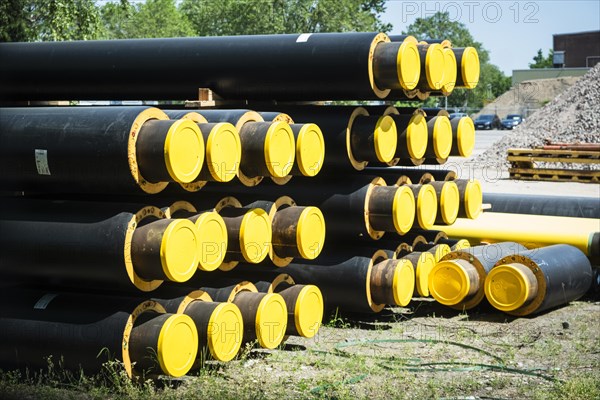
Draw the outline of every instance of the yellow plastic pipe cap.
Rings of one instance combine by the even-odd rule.
[[[397,55],[397,75],[401,87],[406,90],[412,90],[417,86],[420,76],[420,57],[416,41],[408,40],[404,40],[400,46]]]
[[[296,245],[301,256],[305,259],[314,259],[319,255],[323,247],[325,241],[326,231],[325,219],[320,209],[316,207],[308,206],[302,212],[298,220],[296,232]]]
[[[465,187],[464,198],[464,205],[467,218],[471,219],[475,219],[481,214],[482,210],[483,197],[481,185],[479,180],[475,179],[467,183]]]
[[[450,306],[455,305],[463,301],[467,296],[471,288],[471,283],[467,272],[460,263],[450,260],[446,260],[436,264],[429,275],[429,291],[436,301],[444,305]]]
[[[465,157],[471,156],[473,150],[475,145],[475,129],[473,120],[467,116],[460,118],[457,128],[457,145],[460,156]]]
[[[461,72],[463,81],[466,88],[470,89],[474,89],[477,85],[479,80],[480,74],[480,63],[477,51],[474,47],[466,47],[463,52],[461,64]]]
[[[457,72],[457,61],[454,52],[451,48],[444,48],[443,50],[445,58],[445,62],[444,83],[441,88],[443,92],[450,93],[452,92],[456,84]]]
[[[466,249],[471,247],[471,245],[469,241],[465,239],[461,239],[453,246],[453,250],[457,251],[460,250]]]
[[[184,314],[176,314],[171,316],[166,320],[161,329],[159,334],[157,346],[157,357],[162,371],[167,375],[174,377],[180,377],[186,374],[192,367],[196,359],[198,348],[198,333],[195,324],[191,318]]]
[[[203,271],[212,271],[217,269],[222,263],[226,254],[228,237],[226,225],[222,217],[216,212],[212,211],[202,213],[195,222],[198,232],[200,248],[200,258],[198,268]]]
[[[207,337],[209,350],[213,358],[219,361],[230,361],[236,356],[240,349],[243,335],[243,318],[239,308],[235,304],[227,302],[228,303],[220,303],[213,311],[209,319]]]
[[[322,168],[325,156],[325,143],[321,129],[315,124],[310,123],[308,124],[304,124],[300,130],[296,139],[296,161],[299,169],[302,175],[311,177],[317,175]]]
[[[489,273],[485,281],[484,288],[486,297],[492,306],[498,310],[507,312],[515,310],[523,306],[529,297],[531,289],[530,282],[531,280],[535,281],[535,276],[527,267],[521,264],[502,264],[493,268]]]
[[[432,185],[425,184],[421,186],[417,196],[417,203],[416,208],[417,220],[420,227],[424,229],[431,229],[434,225],[437,213],[438,204],[437,203],[437,196],[435,190]]]
[[[379,118],[376,124],[374,132],[374,145],[377,159],[381,162],[386,163],[392,160],[396,151],[398,135],[395,122],[391,116],[387,115]]]
[[[428,130],[426,118],[421,114],[412,115],[406,130],[406,144],[410,157],[414,159],[421,159],[426,152],[428,140]]]
[[[163,234],[160,249],[160,258],[163,271],[169,280],[175,282],[184,282],[190,279],[194,274],[198,266],[200,258],[200,243],[198,231],[194,223],[186,219],[175,219],[168,225]]]
[[[230,182],[238,173],[241,157],[241,143],[238,130],[231,123],[217,123],[211,130],[209,134],[206,146],[206,162],[211,176],[218,182]]]
[[[415,217],[415,207],[416,209],[414,194],[407,186],[399,186],[396,191],[394,196],[392,208],[394,226],[398,234],[406,234],[412,228]]]
[[[428,279],[429,281],[429,276],[436,263],[435,258],[431,253],[426,252],[422,252],[419,257],[415,270],[415,284],[417,292],[420,296],[427,297],[429,296],[429,286]]]
[[[445,57],[443,47],[439,44],[435,43],[429,45],[426,53],[425,64],[425,68],[428,87],[432,90],[440,90],[444,82],[445,69]]]
[[[444,183],[441,192],[439,201],[440,203],[440,211],[442,219],[445,223],[449,225],[453,224],[456,220],[459,211],[460,205],[460,193],[458,187],[453,181],[448,181]]]
[[[243,256],[246,261],[250,263],[259,263],[265,259],[269,252],[271,246],[272,234],[271,220],[268,214],[262,209],[255,208],[247,212],[244,216],[241,223],[239,235],[240,247]]]
[[[305,285],[301,290],[298,296],[295,304],[294,317],[296,329],[299,334],[303,337],[310,338],[316,335],[320,327],[323,318],[324,310],[324,301],[320,289],[314,285]]]
[[[164,161],[169,174],[175,182],[184,183],[189,183],[196,179],[201,170],[204,160],[204,141],[200,130],[197,124],[187,119],[181,119],[172,124],[167,133],[164,145]]]
[[[449,118],[445,116],[437,116],[433,129],[433,146],[434,152],[437,158],[446,159],[449,155],[451,151],[452,145],[452,127]]]
[[[256,335],[260,346],[268,349],[272,349],[278,346],[283,340],[287,326],[287,308],[284,300],[282,296],[276,293],[270,293],[265,295],[259,304],[256,315],[255,324]]]
[[[449,246],[445,244],[437,244],[435,250],[435,254],[433,254],[435,262],[439,262],[444,256],[451,252],[451,250]]]
[[[397,261],[393,276],[393,284],[392,284],[394,300],[396,305],[404,307],[404,306],[408,305],[414,294],[415,280],[415,276],[413,264],[409,260],[401,259]]]
[[[290,127],[286,122],[281,121],[279,122],[273,122],[267,131],[264,144],[264,153],[266,166],[271,176],[278,178],[282,178],[288,175],[293,165],[295,158],[295,141],[293,133]]]

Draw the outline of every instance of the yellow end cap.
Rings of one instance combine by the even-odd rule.
[[[314,285],[305,285],[300,292],[295,303],[294,318],[297,332],[303,337],[310,338],[316,335],[320,327],[323,318],[324,310],[324,301],[320,289]]]
[[[272,349],[278,346],[283,340],[287,326],[287,307],[282,296],[276,293],[270,293],[265,295],[259,304],[256,315],[255,323],[256,335],[260,346],[268,349]]]
[[[483,197],[481,185],[479,180],[475,179],[472,181],[468,182],[465,188],[464,197],[464,205],[467,218],[471,219],[475,219],[481,214],[482,210]]]
[[[421,159],[426,152],[428,140],[428,130],[426,118],[421,114],[412,116],[407,127],[406,134],[406,144],[410,157],[414,159]]]
[[[463,52],[461,64],[461,72],[463,81],[465,87],[469,89],[473,89],[477,86],[480,76],[480,63],[477,51],[474,47],[466,47]]]
[[[456,84],[457,70],[457,63],[456,58],[454,52],[451,48],[444,48],[443,50],[445,57],[445,64],[444,83],[441,89],[445,92],[450,93],[453,91]]]
[[[458,124],[457,129],[457,145],[459,152],[460,156],[465,157],[471,156],[473,150],[475,145],[475,129],[473,120],[469,117],[461,117]]]
[[[325,144],[323,135],[321,129],[315,124],[310,123],[308,124],[304,124],[300,130],[296,139],[296,161],[299,169],[302,174],[309,177],[316,176],[322,168],[325,155]]]
[[[416,289],[419,295],[424,297],[428,297],[430,293],[429,290],[429,276],[436,263],[435,257],[430,253],[426,252],[422,252],[420,256],[415,269],[415,273]]]
[[[320,253],[324,244],[326,233],[326,228],[324,216],[319,208],[311,206],[304,209],[300,215],[297,225],[296,234],[296,244],[299,252],[303,259],[315,259]]]
[[[394,226],[398,234],[403,235],[410,231],[414,222],[415,216],[415,207],[416,209],[414,194],[407,186],[399,186],[396,191],[394,196],[392,208]]]
[[[445,224],[451,225],[456,221],[458,214],[460,206],[460,193],[458,187],[455,182],[448,181],[444,182],[439,199],[441,216]]]
[[[216,212],[212,211],[202,213],[195,222],[198,232],[200,248],[200,259],[198,269],[205,271],[211,271],[215,270],[223,263],[227,248],[227,243],[228,237],[226,225],[224,219]]]
[[[451,151],[452,145],[452,127],[449,118],[445,116],[437,116],[433,129],[433,146],[434,152],[437,158],[446,159],[449,155]]]
[[[460,264],[454,261],[447,260],[437,263],[429,275],[429,280],[428,284],[430,293],[436,301],[444,305],[450,306],[458,304],[466,298],[470,290],[470,281],[467,273]]]
[[[393,294],[396,305],[404,307],[409,304],[414,294],[415,280],[415,274],[413,265],[409,260],[403,259],[399,259],[394,270],[392,287],[393,289]]]
[[[206,162],[211,176],[218,182],[230,182],[238,173],[241,157],[241,143],[238,130],[231,123],[217,123],[211,130],[208,137],[206,148]]]
[[[269,252],[272,240],[272,233],[271,220],[268,214],[262,209],[255,208],[247,212],[244,216],[241,223],[239,236],[241,252],[245,260],[250,263],[259,263],[265,259]]]
[[[166,320],[161,329],[159,334],[157,346],[157,357],[162,371],[167,375],[174,377],[180,377],[186,374],[192,367],[196,359],[198,348],[198,333],[194,322],[190,317],[184,314],[176,314],[171,316]]]
[[[183,183],[189,183],[198,177],[204,162],[204,141],[200,130],[197,124],[187,119],[182,119],[174,122],[168,130],[164,145],[164,160],[169,174],[176,182]]]
[[[376,124],[374,132],[374,144],[376,155],[378,160],[384,163],[390,162],[394,157],[396,151],[398,134],[395,122],[391,116],[387,115],[379,118]]]
[[[524,305],[528,298],[531,290],[530,284],[525,272],[511,264],[503,264],[493,268],[486,277],[484,288],[486,297],[492,306],[498,310],[507,312],[515,310]]]
[[[420,76],[420,57],[416,41],[404,40],[399,49],[397,56],[397,74],[401,87],[406,90],[412,90],[417,86]]]
[[[426,76],[428,85],[431,90],[440,90],[444,81],[445,69],[445,57],[443,48],[440,44],[434,43],[435,44],[430,44],[426,52],[425,65]]]
[[[437,213],[437,196],[435,190],[432,185],[424,184],[426,185],[422,185],[417,196],[417,204],[416,208],[417,218],[420,227],[424,229],[431,229],[434,225]]]
[[[241,346],[243,334],[243,318],[239,308],[235,304],[227,302],[228,303],[220,303],[213,311],[210,317],[208,325],[207,338],[209,350],[213,358],[219,361],[229,361],[233,359],[239,351]]]
[[[435,250],[434,259],[436,263],[440,261],[444,256],[451,252],[450,246],[449,246],[445,244],[438,244]]]
[[[456,250],[461,250],[466,249],[471,247],[471,245],[469,241],[465,239],[461,239],[453,246],[453,250],[458,251]]]
[[[193,276],[198,266],[200,258],[200,242],[197,228],[192,222],[186,219],[176,219],[171,222],[165,230],[161,241],[160,254],[161,263],[163,271],[169,280],[175,282],[186,282]]]
[[[268,170],[271,175],[277,178],[282,178],[288,175],[293,165],[295,158],[295,141],[293,133],[289,125],[285,122],[272,122],[266,134],[264,145],[264,152],[266,165]]]

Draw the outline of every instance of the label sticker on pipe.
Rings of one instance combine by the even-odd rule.
[[[43,149],[35,149],[35,160],[38,174],[41,175],[51,175],[48,163],[47,150]]]
[[[303,43],[307,42],[309,38],[312,34],[313,33],[304,33],[299,35],[296,41],[298,43]]]
[[[45,309],[52,300],[57,297],[57,294],[53,294],[49,293],[42,296],[36,303],[33,308],[42,310]]]

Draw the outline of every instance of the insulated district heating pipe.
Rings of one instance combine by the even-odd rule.
[[[28,108],[0,108],[0,184],[5,189],[31,192],[104,193],[138,192],[151,194],[161,192],[169,182],[190,183],[196,179],[202,168],[205,154],[204,141],[198,125],[189,120],[169,120],[167,115],[156,108],[142,107],[34,107]]]
[[[495,264],[489,273],[485,281],[485,294],[489,302],[496,308],[509,314],[517,316],[524,316],[545,311],[578,299],[584,295],[590,288],[592,284],[593,274],[589,259],[578,248],[568,245],[554,245],[546,247],[533,249],[514,255],[504,257]]]
[[[525,214],[585,218],[600,219],[600,198],[596,197],[562,196],[551,196],[501,193],[483,193],[483,202],[491,204],[491,211],[495,213],[502,213]]]
[[[197,355],[198,345],[198,333],[193,321],[188,315],[167,313],[157,301],[140,302],[128,298],[71,293],[46,292],[37,290],[13,289],[3,288],[0,298],[0,367],[9,369],[14,368],[47,369],[49,355],[64,368],[78,372],[81,368],[87,373],[98,373],[104,364],[113,357],[122,361],[129,377],[146,373],[154,375],[163,374],[175,377],[183,376],[191,369]]]
[[[400,44],[389,43],[389,37],[382,33],[324,33],[146,39],[20,43],[0,43],[0,59],[5,60],[0,66],[0,100],[76,100],[86,99],[129,100],[155,99],[175,100],[198,99],[198,88],[210,88],[219,96],[225,99],[290,100],[381,99],[386,97],[391,89],[414,89],[419,75],[420,59],[415,40]]]

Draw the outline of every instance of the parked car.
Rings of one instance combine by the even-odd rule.
[[[469,115],[465,113],[455,112],[457,113],[450,113],[449,116],[450,119],[466,117]]]
[[[511,130],[522,122],[523,122],[523,118],[521,115],[517,114],[508,114],[506,118],[501,121],[501,129],[509,129]]]
[[[488,130],[495,129],[501,129],[501,122],[497,114],[481,114],[474,122],[476,130],[484,129]]]

